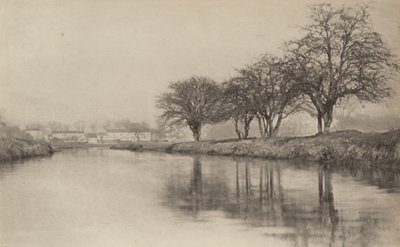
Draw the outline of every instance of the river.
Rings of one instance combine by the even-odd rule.
[[[200,246],[224,246],[400,246],[400,187],[399,174],[395,172],[351,170],[334,171],[313,165],[279,161],[209,156],[189,156],[160,153],[137,153],[126,151],[93,148],[58,152],[51,157],[0,165],[0,246],[4,247],[105,246],[150,246],[159,247]]]

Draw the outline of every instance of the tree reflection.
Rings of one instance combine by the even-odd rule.
[[[193,158],[193,165],[189,176],[173,174],[170,176],[165,187],[166,197],[167,198],[166,203],[170,206],[184,211],[185,213],[197,218],[201,211],[214,210],[221,209],[224,201],[228,201],[228,197],[230,193],[226,180],[222,177],[222,174],[212,172],[204,176],[202,164],[198,155]]]
[[[315,174],[316,187],[312,188],[298,188],[294,191],[289,188],[284,188],[292,182],[290,177],[285,177],[284,184],[282,179],[283,173],[281,163],[269,161],[263,162],[245,159],[244,160],[236,159],[233,167],[223,170],[214,171],[211,166],[206,166],[206,173],[200,157],[196,156],[193,160],[193,167],[188,175],[177,176],[173,174],[167,181],[166,190],[166,199],[170,207],[181,210],[197,219],[201,216],[201,212],[212,210],[218,210],[224,212],[225,216],[229,218],[241,219],[244,224],[254,227],[282,227],[293,230],[280,233],[264,233],[268,236],[283,238],[292,241],[295,246],[309,246],[311,241],[327,246],[351,246],[355,244],[366,246],[373,241],[370,236],[374,236],[374,231],[379,221],[376,215],[366,212],[358,212],[363,215],[356,220],[340,216],[335,206],[334,193],[331,169],[320,167],[310,174]],[[368,237],[364,233],[368,232]]]
[[[339,219],[334,204],[334,198],[332,186],[332,175],[331,171],[325,168],[318,168],[318,183],[319,205],[319,211],[321,223],[328,229],[330,229],[330,241],[334,242],[335,238],[336,226]]]
[[[192,174],[190,187],[190,191],[192,202],[192,210],[196,212],[198,212],[202,207],[202,166],[199,157],[195,157],[193,163],[193,170]]]

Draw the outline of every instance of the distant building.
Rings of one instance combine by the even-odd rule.
[[[138,132],[126,130],[106,130],[105,137],[104,135],[103,140],[106,142],[128,142],[147,141],[151,141],[151,132],[144,131],[142,132]]]
[[[52,135],[51,139],[54,140],[60,140],[66,142],[75,142],[82,143],[87,142],[87,139],[83,131],[56,131],[52,133]]]
[[[145,131],[147,132],[137,132],[138,140],[139,141],[150,141],[152,140],[152,136],[151,132]]]
[[[124,130],[106,130],[106,133],[104,137],[107,142],[117,142],[121,141],[132,142],[137,141],[136,132],[132,132]]]
[[[99,143],[98,136],[96,133],[88,133],[87,135],[86,133],[87,142],[90,144],[97,144]]]
[[[27,129],[25,130],[31,137],[32,135],[33,139],[39,140],[43,140],[44,138],[44,134],[42,130],[38,129]]]
[[[47,143],[48,142],[51,140],[51,136],[53,135],[46,133],[44,135],[44,139]]]
[[[105,143],[104,136],[105,138],[106,134],[102,132],[100,133],[95,134],[97,135],[97,142],[102,144]]]

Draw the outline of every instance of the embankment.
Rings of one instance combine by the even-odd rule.
[[[50,145],[44,142],[25,139],[19,138],[10,138],[0,137],[0,161],[13,161],[15,160],[29,158],[43,156],[47,156],[53,154],[54,150]]]
[[[118,149],[134,151],[164,151],[172,153],[201,154],[236,156],[253,157],[271,159],[298,160],[318,162],[329,164],[333,166],[375,168],[391,168],[400,169],[400,130],[395,130],[384,133],[364,133],[357,131],[340,131],[322,135],[303,137],[278,137],[266,139],[239,140],[216,140],[196,142],[187,142],[171,144],[169,143],[142,143],[120,144],[114,145],[111,149]]]
[[[400,130],[395,130],[384,133],[375,134],[367,133],[362,133],[358,131],[342,131],[321,135],[305,137],[281,137],[266,139],[261,139],[237,141],[213,141],[178,143],[167,148],[166,151],[174,153],[193,153],[227,155],[255,157],[271,159],[290,159],[321,162],[338,166],[358,166],[380,168],[400,168]]]
[[[166,142],[136,142],[134,143],[119,143],[111,146],[110,149],[122,150],[137,151],[159,151],[163,152],[167,150],[173,144]]]
[[[83,148],[100,147],[109,147],[113,145],[109,144],[90,144],[86,142],[85,143],[71,142],[50,142],[51,146],[53,147],[55,151],[60,151],[66,149],[79,149]]]

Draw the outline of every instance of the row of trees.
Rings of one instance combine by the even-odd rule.
[[[119,120],[112,121],[114,120],[96,121],[82,121],[84,120],[77,121],[71,124],[64,123],[55,121],[50,121],[46,124],[36,123],[30,124],[25,127],[28,129],[36,129],[47,130],[52,132],[74,130],[79,131],[83,131],[88,130],[94,132],[99,132],[110,129],[115,129],[137,131],[150,131],[150,126],[145,122],[133,122],[128,119],[123,119]]]
[[[282,57],[265,54],[257,61],[237,71],[237,75],[220,84],[206,77],[194,76],[188,79],[171,83],[167,92],[159,96],[157,103],[162,112],[161,119],[165,125],[188,125],[196,141],[200,139],[201,129],[203,125],[232,119],[239,139],[248,137],[251,121],[257,119],[261,137],[276,136],[283,120],[291,114],[300,111],[305,111],[316,117],[318,125],[318,133],[326,133],[330,131],[335,105],[346,103],[352,97],[364,102],[379,102],[392,94],[388,81],[399,67],[394,55],[385,45],[380,34],[374,31],[368,13],[368,6],[360,6],[336,8],[329,4],[311,5],[311,24],[302,27],[303,37],[287,42]]]

